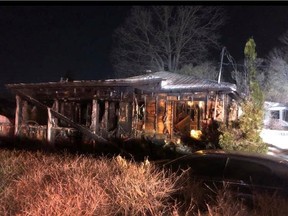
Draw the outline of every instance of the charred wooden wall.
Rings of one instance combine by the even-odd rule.
[[[198,95],[186,94],[171,95],[167,94],[147,95],[143,96],[146,108],[143,132],[146,136],[152,136],[158,138],[175,139],[184,134],[190,134],[190,130],[201,130],[204,124],[209,124],[213,119],[222,122],[237,119],[237,115],[235,115],[237,108],[236,102],[230,107],[231,100],[228,95],[222,94],[218,95],[214,94],[203,93]]]
[[[134,91],[134,89],[118,88],[112,89],[106,89],[106,88],[89,91],[90,96],[84,95],[82,99],[79,94],[80,91],[66,92],[66,96],[59,98],[58,93],[52,97],[46,97],[45,102],[48,108],[43,110],[22,98],[17,95],[16,100],[15,134],[48,141],[52,143],[61,142],[61,140],[90,142],[92,138],[81,134],[72,126],[79,125],[85,128],[92,133],[98,136],[106,139],[115,138],[137,138],[143,136],[154,137],[154,138],[175,140],[182,134],[189,134],[192,129],[197,130],[201,130],[203,124],[208,122],[212,119],[222,121],[236,119],[235,114],[237,109],[237,105],[230,106],[231,102],[231,98],[225,94],[218,94],[214,92],[203,92],[195,93],[191,92],[175,93],[147,93]],[[57,118],[50,112],[52,110],[59,113]],[[66,118],[58,118],[61,114]],[[77,97],[72,96],[77,92]],[[67,118],[72,121],[65,120]]]

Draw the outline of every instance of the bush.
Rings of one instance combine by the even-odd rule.
[[[243,113],[239,120],[235,122],[230,123],[228,126],[222,125],[220,130],[221,134],[219,140],[220,147],[226,150],[245,151],[263,153],[267,153],[268,147],[262,140],[260,136],[261,128],[262,130],[263,109],[251,99],[245,100],[247,101],[242,102],[241,106]]]

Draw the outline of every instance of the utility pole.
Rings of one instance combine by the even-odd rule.
[[[220,83],[222,71],[222,67],[223,63],[224,53],[226,48],[224,46],[222,49],[221,56],[221,60],[219,73],[218,78],[218,83]]]
[[[218,84],[219,84],[221,80],[222,68],[224,55],[225,49],[225,47],[222,48],[221,56],[221,60],[219,73],[218,78]],[[217,109],[218,96],[218,92],[216,92],[215,101],[214,113],[213,117],[214,121],[216,119]]]

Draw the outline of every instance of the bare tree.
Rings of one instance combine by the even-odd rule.
[[[112,60],[117,76],[123,76],[137,74],[141,73],[147,70],[156,71],[160,71],[164,70],[168,71],[175,72],[185,64],[193,64],[201,62],[207,56],[208,50],[211,46],[217,47],[219,36],[217,31],[224,22],[223,10],[219,7],[189,6],[149,6],[145,7],[133,7],[130,15],[124,24],[115,31],[115,37],[116,43],[112,53]]]
[[[288,43],[288,29],[284,34],[280,36],[279,40],[281,41],[284,46],[286,46],[286,50],[287,49]]]
[[[249,77],[249,72],[247,69],[246,65],[242,68],[238,68],[240,69],[234,68],[233,69],[231,72],[232,79],[234,79],[236,83],[237,87],[237,91],[244,97],[248,95],[249,95],[249,80],[248,75]],[[255,78],[259,84],[262,88],[260,89],[264,90],[265,76],[265,72],[263,69],[265,63],[264,59],[260,58],[256,58],[254,62],[254,66],[257,71],[256,77]]]
[[[269,61],[269,65],[267,70],[265,88],[265,96],[266,100],[270,101],[286,103],[288,102],[288,84],[287,86],[288,80],[288,63],[286,59],[278,55],[277,56],[271,57],[270,57]]]
[[[192,76],[194,76],[197,78],[204,79],[217,80],[219,73],[219,72],[216,67],[215,63],[214,63],[210,61],[207,61],[195,66],[191,65],[193,64],[184,65],[179,71],[180,74],[184,74]]]
[[[265,83],[264,88],[265,86],[265,96],[266,100],[277,102],[287,103],[288,101],[288,84],[287,86],[288,80],[288,31],[281,36],[280,36],[279,40],[282,42],[282,46],[279,48],[274,48],[269,54],[267,59],[268,65],[265,72],[266,72]]]

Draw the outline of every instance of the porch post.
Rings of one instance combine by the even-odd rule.
[[[99,127],[99,105],[97,99],[93,99],[92,104],[92,109],[91,124],[90,129],[96,134],[98,133]]]
[[[16,104],[15,119],[15,126],[14,135],[19,135],[19,131],[22,123],[22,109],[21,104],[22,106],[22,100],[20,96],[18,95],[16,95]]]
[[[158,118],[157,120],[158,116],[158,101],[159,103],[158,97],[158,93],[155,98],[155,105],[154,120],[154,128],[155,134],[154,132],[155,136],[158,132]]]
[[[47,139],[48,143],[49,143],[53,145],[55,141],[55,131],[54,133],[53,129],[55,125],[55,119],[52,114],[51,112],[51,108],[48,108],[47,111],[48,111],[48,115],[47,130]]]
[[[227,101],[226,103],[226,98],[225,94],[222,94],[222,118],[223,120],[221,121],[226,122],[226,107]]]
[[[218,102],[218,92],[216,92],[215,101],[214,106],[214,110],[213,119],[216,120],[217,108],[218,103],[217,105]]]
[[[176,110],[175,101],[173,101],[175,100],[171,101],[171,117],[170,132],[171,136],[170,137],[172,140],[174,137],[174,120],[176,116]]]
[[[59,112],[59,101],[57,98],[54,102],[53,107],[54,111]],[[59,125],[58,124],[58,118],[54,118],[55,126]]]

